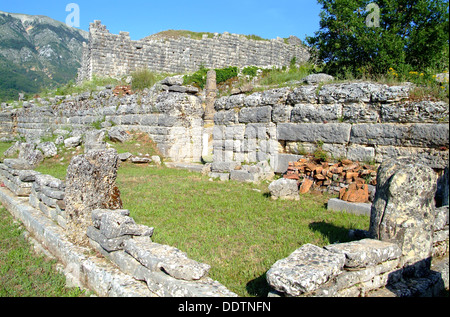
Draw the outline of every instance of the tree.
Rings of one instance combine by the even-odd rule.
[[[325,64],[325,71],[334,75],[349,73],[356,75],[363,73],[370,75],[385,74],[390,67],[399,70],[423,69],[430,68],[442,70],[448,67],[449,24],[448,15],[448,0],[317,0],[322,5],[320,29],[313,37],[306,38],[308,42],[312,47],[317,59]]]

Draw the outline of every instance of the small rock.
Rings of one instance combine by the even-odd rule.
[[[123,128],[119,126],[114,126],[116,127],[111,128],[109,132],[109,137],[111,141],[123,143],[131,139],[131,135],[126,132]]]
[[[147,157],[136,156],[132,156],[134,157],[131,157],[131,162],[137,164],[147,164],[151,162],[151,159]]]
[[[320,74],[313,74],[306,76],[308,77],[303,78],[303,81],[309,84],[317,84],[322,82],[326,82],[333,81],[334,79],[334,77],[330,75],[322,73],[318,73]]]
[[[272,199],[279,199],[277,198],[288,200],[298,200],[300,199],[297,180],[288,179],[282,178],[272,182],[269,186],[269,190],[271,194]]]
[[[82,140],[81,136],[75,136],[64,140],[64,144],[66,148],[75,148],[80,145]]]
[[[53,157],[57,155],[57,149],[55,143],[51,142],[43,142],[45,143],[41,143],[36,147],[40,150],[41,150],[45,158],[49,158]]]

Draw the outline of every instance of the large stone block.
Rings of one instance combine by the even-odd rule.
[[[354,144],[381,145],[407,146],[418,147],[434,147],[449,146],[449,129],[448,124],[413,124],[409,125],[393,124],[356,124],[352,126],[350,142]]]
[[[278,140],[305,142],[309,142],[314,143],[318,141],[322,141],[325,143],[345,144],[349,142],[350,138],[351,125],[344,123],[330,123],[326,124],[316,123],[303,123],[301,124],[285,123],[278,124],[277,135]]]
[[[116,150],[111,149],[106,151],[92,151],[84,155],[75,156],[68,167],[66,179],[66,187],[64,201],[66,206],[67,222],[67,232],[68,236],[75,244],[84,245],[88,244],[86,233],[87,228],[92,225],[92,211],[100,208],[113,210],[122,208],[122,203],[119,190],[116,185],[118,162],[118,156]]]
[[[342,116],[342,104],[326,104],[322,105],[308,104],[296,104],[292,110],[291,115],[291,123],[314,123],[333,122],[331,121],[337,122]]]
[[[132,239],[124,241],[124,250],[131,255],[145,267],[153,271],[163,271],[174,278],[189,281],[198,280],[206,276],[209,272],[210,266],[206,264],[200,263],[188,258],[185,253],[176,248],[151,242],[150,237],[135,237]]]
[[[377,171],[377,189],[372,207],[369,232],[373,238],[397,244],[402,250],[401,263],[407,273],[419,276],[428,274],[431,260],[433,245],[433,228],[435,220],[434,199],[437,186],[437,175],[431,168],[417,163],[415,157],[401,157],[396,159],[392,159],[383,163]]]
[[[341,273],[345,263],[345,255],[340,253],[330,252],[324,249],[311,244],[307,244],[299,248],[286,258],[278,261],[272,266],[266,274],[266,278],[269,285],[276,290],[291,296],[298,296],[304,293],[312,292],[332,278]]]
[[[383,262],[396,259],[401,256],[401,250],[397,244],[370,239],[365,239],[357,241],[330,245],[325,247],[326,250],[344,254],[346,258],[345,267],[352,268],[363,268],[377,265]]]
[[[267,123],[271,122],[272,116],[272,107],[268,106],[264,106],[262,107],[242,108],[239,113],[239,122],[242,123]]]
[[[299,193],[299,189],[298,184],[296,180],[282,178],[275,181],[270,184],[268,188],[270,192],[272,199],[293,200],[299,200],[300,198]]]

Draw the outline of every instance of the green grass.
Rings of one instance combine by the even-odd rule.
[[[290,84],[288,83],[294,81],[299,81],[311,74],[319,70],[319,68],[317,68],[313,65],[309,63],[304,63],[299,66],[291,65],[288,70],[284,69],[279,69],[267,70],[263,71],[263,75],[260,81],[260,85],[282,87]]]
[[[265,278],[265,272],[278,260],[286,257],[302,245],[308,243],[323,246],[331,243],[348,241],[348,230],[356,228],[368,230],[369,217],[327,211],[325,205],[329,197],[321,195],[304,194],[299,202],[270,200],[266,183],[259,185],[234,182],[212,182],[196,173],[173,169],[138,166],[126,163],[118,171],[118,185],[125,208],[130,210],[131,215],[138,223],[155,227],[153,242],[174,246],[187,253],[190,258],[211,265],[210,277],[220,282],[232,291],[241,296],[267,296],[268,288]]]
[[[325,207],[330,196],[319,194],[309,194],[301,195],[301,201],[273,201],[270,197],[267,182],[258,185],[245,183],[210,181],[208,176],[186,171],[153,166],[122,163],[119,169],[117,182],[125,208],[130,210],[131,216],[139,223],[156,228],[152,241],[159,243],[174,246],[187,253],[190,258],[211,265],[210,277],[220,282],[232,291],[241,296],[267,296],[268,286],[265,280],[265,273],[278,260],[286,257],[302,245],[310,243],[320,246],[348,241],[348,229],[369,229],[369,217],[329,211]],[[47,159],[36,170],[64,180],[71,157],[83,153],[82,149],[60,152],[57,158]],[[157,151],[153,143],[143,134],[136,134],[130,142],[113,144],[119,153],[128,152],[155,155]]]
[[[41,256],[36,255],[29,244],[23,236],[23,228],[18,225],[4,207],[0,207],[0,297],[83,297],[87,295],[78,288],[69,288],[65,287],[65,278],[63,274],[57,272],[55,266],[56,262],[48,260]]]

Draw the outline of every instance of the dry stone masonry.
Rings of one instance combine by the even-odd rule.
[[[122,202],[120,196],[120,192],[116,184],[118,161],[118,156],[116,150],[112,149],[105,151],[91,151],[84,155],[80,155],[73,158],[67,170],[66,183],[66,188],[64,198],[64,202],[66,207],[68,236],[74,243],[82,245],[87,244],[86,230],[92,223],[92,211],[99,208],[108,209],[122,209]]]
[[[366,238],[350,242],[333,244],[322,248],[309,244],[304,245],[284,259],[277,261],[266,274],[266,278],[275,293],[285,296],[343,297],[378,296],[436,296],[446,282],[448,288],[448,270],[445,276],[438,272],[431,270],[431,262],[433,255],[448,254],[448,206],[435,209],[434,202],[437,176],[431,168],[416,163],[414,159],[404,157],[385,161],[378,170],[377,183],[377,192],[372,206],[370,230],[365,234]],[[432,251],[439,245],[435,241],[445,239],[447,247],[445,251],[440,247],[441,253]],[[436,239],[436,235],[445,235],[447,229],[445,238]]]
[[[200,40],[184,37],[177,39],[154,39],[150,37],[137,41],[132,41],[128,32],[122,32],[118,35],[110,33],[100,20],[90,24],[89,43],[84,45],[83,52],[82,66],[79,71],[78,81],[91,80],[93,75],[120,78],[140,69],[149,69],[156,72],[173,73],[181,73],[197,71],[201,65],[210,68],[222,68],[230,66],[257,66],[261,67],[274,66],[288,66],[294,57],[299,62],[307,61],[310,57],[308,50],[297,38],[292,37],[286,42],[282,39],[263,41],[250,40],[243,36],[228,33],[220,34],[215,34],[213,38],[205,36]]]
[[[129,211],[121,208],[120,197],[114,182],[117,169],[118,154],[114,150],[94,150],[84,155],[74,157],[68,170],[67,182],[30,170],[26,170],[21,159],[6,159],[0,166],[0,180],[2,187],[10,190],[13,196],[28,197],[27,201],[16,201],[6,191],[0,190],[1,201],[10,209],[14,210],[32,233],[51,253],[62,259],[66,266],[65,271],[68,278],[74,279],[75,283],[93,290],[100,296],[199,297],[235,297],[236,295],[208,276],[210,266],[190,259],[187,254],[176,248],[156,243],[151,240],[155,228],[136,224]],[[85,254],[92,253],[92,249],[98,252],[117,267],[112,268],[108,263],[98,261],[98,257],[87,258]],[[28,191],[18,191],[17,188],[26,188]]]
[[[415,156],[421,162],[435,169],[443,170],[448,164],[449,131],[448,124],[448,104],[441,102],[408,100],[410,86],[391,86],[362,82],[358,83],[307,85],[294,88],[282,88],[253,93],[221,97],[216,102],[216,109],[214,133],[214,162],[236,163],[268,161],[276,173],[285,173],[289,162],[299,161],[303,154],[314,152],[320,146],[330,157],[380,163],[389,158],[405,155]]]

